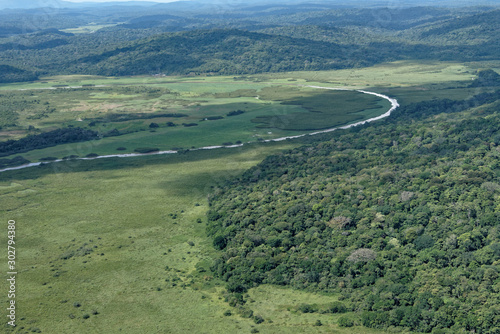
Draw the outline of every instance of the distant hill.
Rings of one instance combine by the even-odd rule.
[[[333,44],[264,34],[231,29],[217,29],[164,34],[136,42],[114,50],[80,58],[70,70],[75,72],[85,71],[109,75],[126,75],[152,73],[183,74],[191,72],[226,74],[238,74],[274,71],[289,71],[307,69],[316,70],[346,67],[351,55],[337,45]]]

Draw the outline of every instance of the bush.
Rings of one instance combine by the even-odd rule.
[[[214,238],[213,244],[215,248],[219,250],[223,250],[226,246],[227,244],[227,240],[222,236],[218,236]]]
[[[354,326],[354,322],[349,318],[345,316],[338,318],[338,325],[341,327],[352,327]]]
[[[147,147],[143,148],[136,148],[134,151],[138,153],[144,154],[149,153],[157,152],[160,150],[157,148],[150,148]]]
[[[342,302],[333,302],[329,307],[328,311],[332,313],[343,313],[347,312],[347,310],[345,306]]]
[[[238,308],[238,313],[239,313],[241,317],[246,318],[251,318],[253,315],[253,311],[250,309],[246,307],[241,306],[239,307]]]
[[[300,306],[299,304],[298,310],[303,313],[313,313],[318,311],[317,306],[315,305],[305,304],[301,304]]]
[[[260,323],[264,322],[264,318],[263,317],[259,315],[255,315],[253,318],[253,319],[256,324],[260,324]]]

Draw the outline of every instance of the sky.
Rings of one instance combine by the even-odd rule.
[[[125,2],[128,0],[65,0],[65,1],[77,3],[80,2]],[[164,3],[178,1],[176,0],[133,0],[136,1],[157,2],[161,2]]]

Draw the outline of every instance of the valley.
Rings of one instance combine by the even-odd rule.
[[[482,6],[411,3],[383,4],[366,1],[348,4],[333,0],[316,2],[196,2],[99,4],[59,2],[67,7],[22,8],[0,9],[0,216],[4,222],[16,221],[16,326],[1,324],[4,333],[431,333],[498,333],[500,326],[500,240],[500,164],[500,60],[498,56],[498,1],[487,2]],[[7,245],[12,238],[1,232],[0,245]],[[0,299],[6,305],[13,299],[4,293]]]

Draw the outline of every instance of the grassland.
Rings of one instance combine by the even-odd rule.
[[[31,83],[0,85],[0,100],[4,106],[0,120],[0,140],[14,139],[63,126],[85,127],[99,132],[106,137],[98,141],[82,143],[75,152],[73,145],[63,145],[22,154],[32,162],[47,157],[84,156],[88,154],[108,155],[116,153],[117,147],[126,147],[125,154],[138,148],[153,147],[163,150],[198,147],[228,143],[247,142],[293,135],[298,132],[328,128],[374,116],[386,108],[386,101],[353,92],[327,92],[304,87],[304,85],[318,85],[356,89],[368,89],[396,97],[401,104],[436,98],[461,98],[476,93],[475,89],[466,88],[478,68],[498,65],[494,64],[421,63],[397,62],[370,68],[334,71],[285,73],[232,77],[133,77],[59,76],[47,78]],[[119,122],[111,117],[136,115],[134,118]],[[246,112],[233,117],[226,116],[237,109]],[[184,114],[186,117],[160,117],[169,114]],[[149,129],[151,123],[159,123],[159,128]],[[182,124],[198,124],[186,129]],[[107,136],[117,132],[121,136]],[[223,119],[207,120],[218,117]]]
[[[207,146],[264,140],[299,134],[303,132],[335,127],[371,117],[384,112],[390,107],[386,100],[359,92],[345,91],[329,91],[297,85],[268,82],[243,81],[232,78],[219,78],[194,81],[189,78],[175,81],[160,78],[153,82],[148,78],[100,78],[80,76],[47,79],[22,90],[14,86],[9,90],[0,91],[0,98],[9,107],[4,110],[3,125],[5,129],[0,130],[0,139],[16,139],[26,135],[68,126],[85,128],[99,132],[103,138],[99,140],[81,144],[75,153],[73,145],[62,145],[28,152],[22,155],[31,161],[37,161],[46,157],[84,156],[88,154],[108,155],[116,153],[116,149],[125,147],[124,153],[134,152],[137,148],[152,147],[161,150],[197,148]]]

